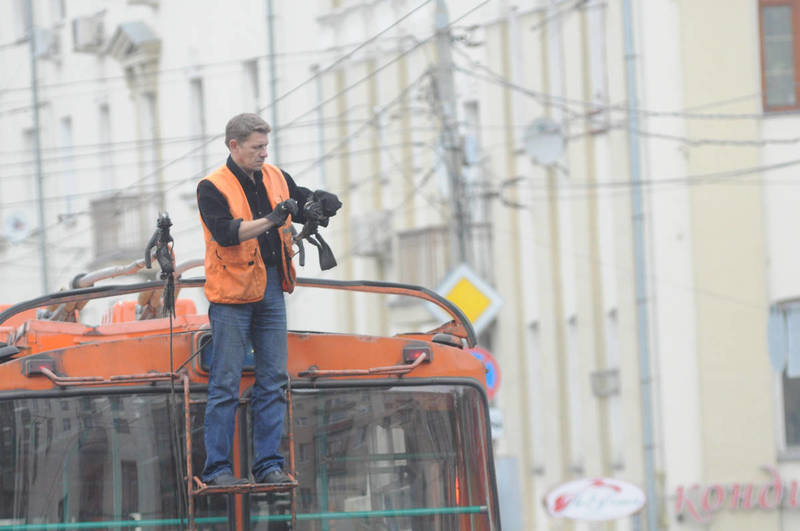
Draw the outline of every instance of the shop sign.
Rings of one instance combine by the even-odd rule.
[[[563,484],[553,489],[545,496],[544,503],[549,514],[554,517],[588,521],[603,521],[619,519],[638,512],[645,504],[646,497],[639,487],[621,480],[610,478],[585,478]]]
[[[778,471],[772,467],[766,466],[762,468],[772,477],[765,483],[742,483],[736,482],[729,484],[716,483],[707,485],[694,484],[687,486],[679,485],[676,490],[675,499],[675,512],[678,520],[691,519],[698,523],[709,523],[715,513],[722,511],[749,511],[756,510],[779,511],[783,509],[795,509],[800,507],[798,500],[798,481],[794,480],[788,484],[784,483]]]

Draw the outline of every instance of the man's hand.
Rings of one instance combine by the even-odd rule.
[[[265,219],[270,222],[275,226],[279,226],[284,224],[289,214],[296,215],[298,209],[296,201],[290,198],[283,201],[274,206],[273,211],[265,216]]]

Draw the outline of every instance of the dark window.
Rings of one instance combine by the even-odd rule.
[[[385,530],[490,529],[498,513],[492,484],[486,410],[479,389],[461,384],[294,390],[294,413],[308,421],[306,426],[295,426],[296,469],[300,482],[296,498],[298,530],[339,529]],[[183,420],[183,404],[165,394],[148,394],[14,399],[0,400],[0,525],[51,524],[110,528],[178,529],[178,515],[184,515],[185,471]],[[291,505],[286,495],[252,494],[244,497],[241,516],[248,519],[252,530],[286,529]],[[195,519],[201,529],[225,529],[238,512],[225,494],[196,497]],[[193,474],[200,475],[204,460],[203,431],[204,395],[194,392],[190,411]],[[38,408],[36,422],[46,427],[51,419],[70,428],[50,438],[30,430],[33,409]],[[250,405],[246,403],[239,409],[240,436],[250,441]],[[252,460],[252,446],[245,444],[238,460],[246,474]],[[53,400],[69,403],[65,411],[42,403]],[[284,437],[281,452],[288,458],[288,438]]]
[[[0,522],[4,524],[47,524],[91,522],[96,529],[99,522],[108,522],[108,528],[132,529],[131,520],[148,521],[146,529],[178,529],[179,499],[186,486],[177,470],[182,470],[182,452],[176,450],[174,422],[183,422],[183,405],[177,402],[171,424],[167,406],[170,398],[166,395],[147,394],[139,395],[70,397],[0,400]],[[196,514],[207,521],[227,521],[227,500],[221,496],[214,500],[199,498]],[[53,420],[65,430],[52,438],[40,436],[36,445],[36,436],[27,428],[32,410],[38,406],[40,422],[47,426]],[[202,466],[202,428],[199,440],[194,439],[200,462],[194,466]],[[61,401],[66,407],[42,407],[47,400]],[[195,414],[194,423],[202,427],[202,409],[199,420]]]
[[[780,111],[800,108],[800,85],[798,81],[800,54],[800,42],[798,38],[800,26],[800,0],[760,0],[761,52],[762,98],[765,111]]]
[[[294,432],[297,455],[296,466],[301,485],[297,501],[298,527],[305,530],[334,528],[374,530],[490,529],[489,517],[482,507],[492,509],[488,462],[487,422],[480,393],[475,387],[438,385],[434,386],[407,386],[293,391],[294,415],[310,419],[310,427],[296,427]],[[250,517],[255,530],[265,530],[285,517],[267,495],[250,495]],[[284,438],[281,452],[288,457],[288,441]]]
[[[785,437],[783,442],[786,448],[800,448],[800,302],[787,302],[774,305],[770,311],[768,326],[769,352],[771,362],[773,369],[782,374],[782,399],[781,403],[783,423]]]
[[[785,370],[783,376],[783,401],[786,447],[800,447],[800,377],[793,378],[789,378]]]

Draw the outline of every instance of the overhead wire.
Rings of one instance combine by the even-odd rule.
[[[723,184],[728,185],[732,184],[737,185],[747,184],[764,186],[765,182],[759,181],[748,182],[740,180],[741,178],[754,177],[764,173],[784,169],[800,165],[800,158],[779,163],[725,171],[697,174],[681,177],[650,179],[635,183],[629,180],[585,182],[575,181],[559,181],[557,200],[561,202],[585,200],[598,194],[602,197],[619,194],[627,194],[632,186],[640,184],[643,188],[674,189],[685,186],[703,186]],[[521,176],[515,176],[501,181],[498,187],[489,186],[480,192],[499,197],[504,187],[526,184],[533,193],[538,191],[547,192],[550,185],[543,179]],[[545,202],[551,200],[548,194],[530,197],[535,202]],[[796,186],[800,181],[781,183]],[[524,204],[525,208],[531,208],[532,204]]]
[[[546,16],[540,21],[530,28],[530,31],[536,32],[545,28],[552,22],[574,12],[585,5],[590,0],[576,0],[573,4],[560,10],[558,10]]]
[[[396,26],[430,2],[432,0],[426,0],[401,17],[386,28],[361,44],[323,69],[318,71],[312,76],[279,97],[276,102],[287,97],[309,82],[329,71],[343,61],[351,57],[358,51]],[[280,127],[290,127],[301,118],[338,97],[343,93],[353,88],[381,71],[412,51],[431,38],[432,36],[419,42],[409,49],[403,51],[392,60],[377,69],[344,89],[332,97],[302,114],[286,124],[281,124]],[[193,154],[209,143],[222,137],[222,134],[211,136],[198,146],[160,166],[151,172],[143,176],[139,180],[127,185],[127,188],[134,187],[155,176],[171,165]],[[456,23],[487,3],[490,0],[486,0],[477,4],[471,9],[450,24]],[[272,105],[268,105],[258,111],[262,112]]]
[[[50,157],[42,158],[43,162],[50,162],[77,157],[96,156],[138,150],[156,143],[163,145],[194,142],[207,140],[213,136],[208,134],[193,134],[180,136],[164,137],[155,137],[148,139],[138,139],[91,143],[53,146],[41,149],[43,153],[54,152]],[[282,130],[316,127],[318,126],[323,129],[330,127],[337,127],[343,124],[362,124],[361,119],[329,117],[323,120],[304,122],[300,122]],[[0,151],[0,158],[11,158],[18,155],[26,155],[30,153],[30,149]],[[0,162],[0,167],[34,164],[33,158],[8,162]],[[305,146],[316,142],[311,140],[304,142],[293,142],[284,146]],[[409,107],[397,109],[413,112],[419,112],[418,108]],[[333,139],[324,139],[327,143]],[[364,106],[359,104],[352,107]]]
[[[488,81],[523,93],[535,99],[545,105],[551,105],[561,108],[564,112],[572,114],[573,118],[586,118],[594,115],[599,105],[592,102],[557,97],[520,86],[511,82],[496,72],[466,56],[465,52],[454,47],[456,51],[469,60],[473,68],[455,67],[460,71],[467,75]],[[711,146],[724,146],[733,147],[779,145],[792,145],[800,142],[800,137],[750,139],[730,138],[694,138],[683,136],[651,132],[640,128],[633,132],[644,137],[680,142],[686,145],[694,147]],[[753,115],[700,115],[693,113],[673,113],[669,116],[686,115],[698,118],[733,119],[733,116],[751,119]],[[580,105],[590,110],[582,115],[574,110],[569,104]],[[488,79],[475,73],[475,67],[490,74],[492,78]],[[622,106],[616,107],[603,106],[608,110],[628,111]],[[608,129],[625,128],[623,124],[612,124],[608,124]],[[578,136],[585,136],[586,132],[566,137],[568,139]],[[646,115],[651,111],[639,110]]]
[[[332,47],[321,49],[298,50],[258,55],[242,58],[230,59],[201,63],[196,63],[180,66],[159,69],[141,73],[143,78],[160,76],[164,74],[191,72],[212,67],[225,66],[240,66],[244,63],[263,60],[274,57],[315,56],[340,53],[340,49],[358,45],[355,43],[348,43]],[[38,86],[42,89],[58,88],[75,85],[101,83],[126,80],[126,74],[120,74],[111,76],[87,78],[51,83],[44,83]],[[5,92],[26,92],[31,90],[30,86],[0,88],[0,96]],[[387,36],[385,40],[396,40],[403,37]],[[281,66],[294,63],[284,62]]]
[[[399,60],[432,39],[436,35],[435,33],[424,39],[419,40],[411,47],[403,51],[387,62],[320,103],[286,123],[278,126],[280,128],[289,127],[302,118],[324,106],[365,81],[373,77]],[[323,69],[319,70],[312,76],[279,97],[276,102],[287,97],[306,84],[331,70],[343,61],[348,59],[361,49],[408,18],[432,0],[426,0],[381,31]],[[135,186],[146,179],[153,176],[170,165],[190,155],[200,149],[202,145],[165,164],[149,174],[128,186]],[[483,0],[475,5],[459,17],[450,22],[448,26],[455,24],[462,20],[488,3],[491,0]],[[212,136],[206,143],[222,138],[222,134]],[[260,108],[259,113],[267,110],[271,105]]]
[[[324,69],[318,71],[312,76],[278,98],[278,100],[285,98],[306,84],[333,68],[338,64],[347,59],[378,37],[396,26],[432,0],[426,0],[420,4],[373,37],[362,43],[356,48]],[[212,136],[210,140],[165,164],[134,182],[116,190],[111,196],[107,196],[106,199],[111,199],[118,196],[127,190],[140,185],[150,178],[156,176],[161,171],[167,167],[187,157],[198,150],[211,141],[221,138],[221,134]],[[337,97],[378,73],[418,47],[421,43],[405,50],[394,58],[365,77],[350,85],[338,93]],[[329,101],[330,99],[316,106],[309,111],[297,117],[289,123],[293,123]],[[466,16],[489,1],[485,0],[459,18]],[[56,222],[51,226],[58,226],[61,222]],[[260,109],[261,113],[270,106]],[[205,171],[214,166],[209,166]]]
[[[625,102],[610,104],[584,100],[551,94],[521,86],[512,82],[486,65],[474,59],[456,43],[453,50],[469,62],[471,68],[456,66],[457,70],[467,75],[486,81],[493,81],[505,87],[527,95],[544,105],[554,106],[565,112],[574,114],[576,118],[583,118],[594,115],[599,111],[617,112],[625,114],[631,111]],[[755,92],[736,97],[710,102],[697,106],[675,111],[653,110],[640,107],[632,111],[643,116],[665,118],[680,118],[696,120],[762,120],[770,116],[760,113],[700,113],[695,111],[700,109],[729,104],[762,96],[760,92]],[[479,76],[474,69],[478,69],[489,75],[490,79]],[[781,138],[774,142],[783,142]],[[580,107],[577,111],[572,106]]]
[[[294,87],[276,98],[271,104],[259,109],[259,114],[298,91],[298,90],[331,70],[341,63],[354,55],[369,44],[401,23],[430,2],[432,0],[424,0],[423,2],[385,28],[324,68],[317,71],[311,76]],[[144,176],[129,186],[134,186],[157,175],[166,168],[171,166],[202,149],[211,142],[224,138],[224,133],[211,136],[213,137],[185,153],[160,166],[152,172]],[[376,74],[388,65],[392,64],[412,50],[405,50],[380,69],[372,73],[339,92],[336,97]],[[280,127],[287,126],[321,107],[326,101],[315,106],[310,110],[286,124],[280,124]]]
[[[458,19],[454,20],[451,24],[455,23],[459,20],[462,19],[479,8],[486,4],[490,0],[486,0],[478,4]],[[419,42],[414,46],[410,49],[404,51],[402,55],[409,53],[418,47],[426,41],[430,39],[430,36],[429,38]],[[350,89],[372,76],[368,76],[362,79],[346,88],[343,92],[345,92]],[[397,57],[395,59],[384,65],[382,67],[371,73],[371,75],[375,75],[381,70],[397,60]],[[421,180],[420,186],[424,184],[429,179],[431,174],[435,171],[435,168]],[[304,115],[300,115],[300,117],[295,118],[294,122],[300,119],[299,118],[304,116],[309,113],[305,113]],[[412,196],[416,190],[420,187],[415,187],[412,192]],[[399,205],[395,208],[398,208],[403,205]],[[217,138],[218,138],[222,135],[218,135]],[[58,223],[54,224],[58,226]],[[129,184],[128,188],[131,186]]]
[[[44,173],[49,176],[75,173],[80,174],[84,172],[95,171],[100,171],[108,169],[121,168],[136,166],[141,163],[137,160],[126,162],[116,162],[112,164],[107,164],[101,163],[96,166],[87,166],[46,170]],[[374,151],[380,150],[382,148],[370,148],[350,151],[343,153],[331,153],[325,158],[340,157],[351,155],[361,155]],[[314,164],[318,159],[314,157],[306,157],[306,158],[288,161],[281,163],[284,165],[299,164]],[[0,175],[0,181],[30,177],[35,174],[31,172],[24,173]],[[214,153],[216,159],[213,165],[205,169],[207,170],[220,165],[219,159],[224,160],[227,156],[222,150]],[[406,143],[401,143],[397,144],[386,144],[382,149],[393,149],[407,145]],[[182,183],[192,180],[191,176],[177,181]],[[317,142],[308,142],[307,145],[313,145]],[[409,145],[415,145],[417,143],[413,142]],[[113,191],[106,188],[106,192]],[[315,166],[310,166],[307,170]]]
[[[320,164],[323,163],[351,141],[356,138],[368,128],[375,126],[375,121],[380,119],[381,116],[407,96],[409,92],[419,84],[421,80],[426,78],[429,74],[429,70],[426,69],[405,87],[394,97],[376,111],[372,112],[370,117],[363,122],[360,126],[339,141],[325,153],[314,159],[309,166],[300,170],[296,175],[303,175]],[[353,153],[349,149],[347,153]],[[413,141],[410,145],[414,145]]]

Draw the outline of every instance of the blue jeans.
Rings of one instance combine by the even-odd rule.
[[[251,402],[254,456],[252,471],[257,479],[274,469],[283,468],[284,460],[278,450],[282,434],[286,401],[283,387],[288,383],[287,368],[288,346],[285,303],[278,268],[270,267],[267,271],[267,285],[263,299],[259,302],[240,304],[210,304],[209,312],[212,334],[212,358],[204,426],[206,458],[202,479],[207,482],[226,472],[233,473],[231,457],[241,376],[244,360],[252,345],[255,362],[256,379],[252,392]]]

